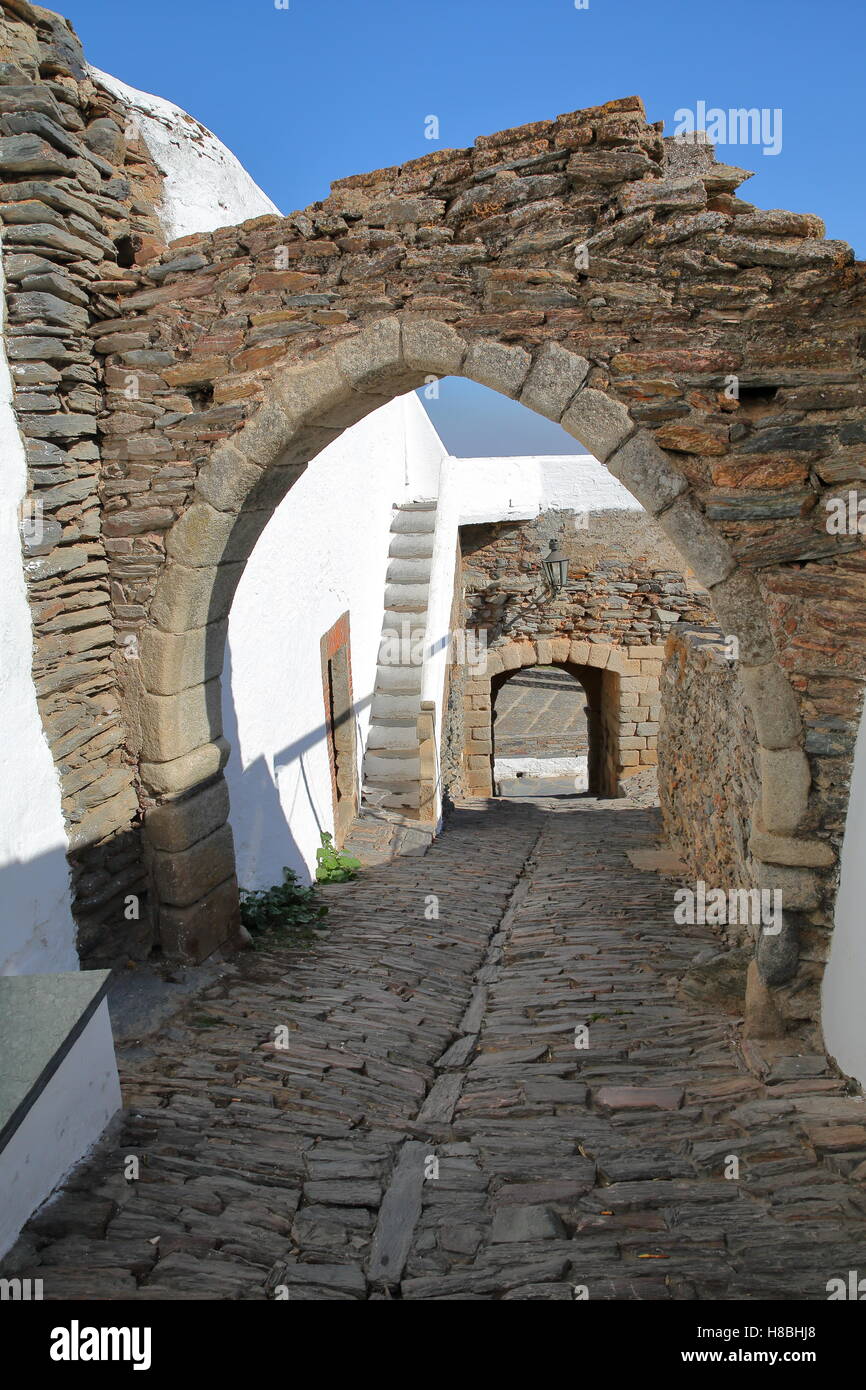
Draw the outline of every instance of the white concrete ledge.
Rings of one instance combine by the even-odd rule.
[[[0,1258],[12,1246],[26,1221],[92,1146],[122,1103],[105,991],[110,973],[105,970],[51,975],[11,976],[0,978]]]

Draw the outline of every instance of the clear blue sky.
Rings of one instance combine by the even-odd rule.
[[[147,0],[146,4],[120,4],[115,0],[69,0],[57,7],[70,18],[92,63],[136,87],[173,100],[214,131],[282,210],[289,213],[327,195],[331,179],[404,161],[438,148],[468,146],[476,136],[635,93],[643,96],[649,120],[663,119],[670,134],[681,106],[782,108],[781,153],[765,156],[759,147],[719,145],[718,158],[757,171],[741,194],[762,207],[817,213],[825,219],[828,236],[850,241],[859,257],[866,255],[866,197],[862,129],[866,12],[864,0],[735,0],[589,0],[589,9],[577,10],[572,0],[296,0],[279,10],[272,0]],[[447,383],[430,412],[451,450],[464,454],[563,451],[574,445],[560,432],[466,383]],[[425,140],[425,117],[440,119],[440,141]]]

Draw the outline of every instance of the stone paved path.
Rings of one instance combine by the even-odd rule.
[[[585,713],[587,697],[579,683],[567,672],[555,667],[535,667],[526,669],[511,677],[498,692],[494,705],[495,721],[494,726],[496,750],[499,757],[528,756],[559,756],[587,751],[587,719]]]
[[[2,1272],[42,1278],[47,1299],[574,1299],[825,1299],[827,1280],[866,1264],[866,1108],[821,1056],[741,1042],[736,1021],[678,1000],[675,984],[691,957],[712,940],[708,929],[672,925],[672,882],[633,867],[626,853],[658,842],[657,812],[586,802],[560,807],[502,803],[459,810],[425,857],[400,859],[332,892],[328,928],[308,950],[270,946],[239,958],[235,969],[153,1039],[121,1056],[128,1113],[121,1129],[30,1224]],[[123,1177],[130,1156],[140,1161],[138,1181]]]

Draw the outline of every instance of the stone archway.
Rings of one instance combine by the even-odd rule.
[[[116,641],[140,638],[141,661],[116,662],[163,939],[196,958],[232,932],[238,910],[218,714],[225,617],[243,564],[270,515],[309,459],[351,422],[431,376],[466,375],[557,421],[609,467],[646,507],[706,587],[723,630],[739,638],[741,673],[754,714],[763,780],[756,820],[761,864],[792,902],[818,911],[812,959],[821,960],[840,824],[831,784],[838,764],[848,777],[866,659],[846,638],[860,593],[859,534],[828,535],[823,504],[861,477],[864,442],[862,266],[809,215],[762,211],[734,196],[746,172],[715,163],[711,150],[664,140],[635,97],[476,140],[472,150],[440,151],[398,167],[339,181],[327,200],[289,218],[269,217],[174,243],[122,279],[99,281],[88,331],[105,372],[102,384],[102,521]],[[22,434],[39,439],[39,422],[19,415]],[[46,728],[62,770],[61,732]]]
[[[465,339],[447,324],[406,315],[382,317],[350,338],[316,354],[315,360],[291,365],[274,383],[267,402],[230,440],[218,443],[200,469],[192,501],[166,536],[167,562],[159,578],[141,648],[142,780],[149,795],[164,800],[149,813],[145,826],[160,909],[160,930],[174,953],[199,955],[230,935],[236,921],[234,865],[221,772],[227,752],[219,723],[219,680],[225,619],[242,567],[266,522],[309,458],[336,433],[394,395],[418,385],[432,375],[464,375],[518,399],[566,427],[634,493],[675,544],[708,592],[721,623],[737,638],[761,750],[762,812],[769,878],[785,888],[790,906],[801,906],[797,893],[814,900],[814,878],[808,870],[777,867],[793,843],[799,856],[825,856],[827,845],[794,837],[806,813],[811,773],[801,742],[801,725],[793,690],[774,659],[774,647],[754,577],[737,564],[730,547],[708,519],[688,481],[620,402],[586,384],[590,364],[559,344],[545,342],[535,353],[491,339]],[[783,934],[772,943],[770,958],[791,946]],[[638,665],[622,673],[640,678]]]
[[[632,772],[655,761],[655,737],[638,739],[634,734],[634,712],[623,703],[622,694],[638,695],[648,705],[653,694],[658,700],[658,652],[646,647],[647,656],[631,658],[623,648],[607,643],[554,638],[501,643],[488,649],[485,672],[467,677],[464,686],[466,740],[464,744],[464,777],[470,796],[490,797],[494,791],[492,718],[495,696],[508,676],[518,669],[539,666],[557,666],[570,673],[586,694],[589,708],[590,793],[606,798],[621,795]]]

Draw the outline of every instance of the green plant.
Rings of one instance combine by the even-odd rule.
[[[316,873],[316,880],[321,883],[346,881],[355,878],[362,865],[359,860],[343,852],[337,850],[329,833],[322,831],[321,846],[316,853],[317,866]]]
[[[311,940],[313,929],[327,913],[327,907],[317,902],[315,887],[300,885],[294,871],[284,866],[282,883],[265,890],[241,890],[241,919],[243,926],[252,932],[276,931],[293,933],[301,939]]]

